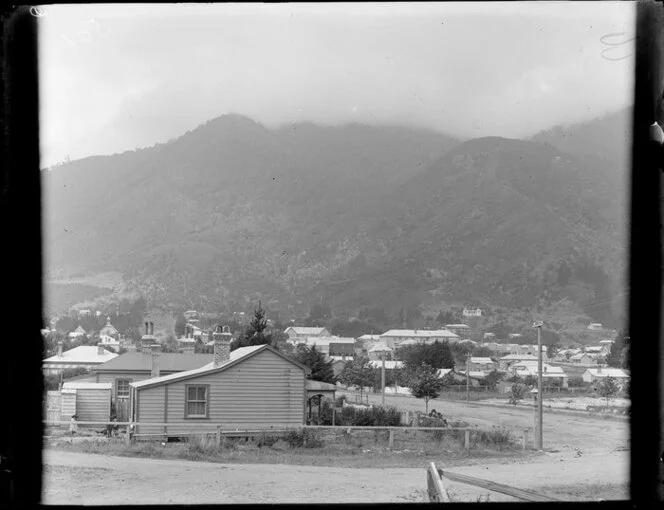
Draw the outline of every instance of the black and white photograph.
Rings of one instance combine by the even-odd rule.
[[[42,505],[488,502],[584,502],[630,500],[630,197],[638,6],[631,2],[435,2],[431,3],[126,4],[47,5],[38,7],[39,127],[43,277],[43,440]],[[649,126],[654,140],[664,141],[663,118]]]

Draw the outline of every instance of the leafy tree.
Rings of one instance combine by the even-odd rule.
[[[447,381],[438,377],[437,369],[423,362],[420,367],[413,373],[410,382],[410,390],[413,396],[419,399],[424,399],[426,412],[428,415],[428,404],[431,399],[435,399],[440,393]]]
[[[527,375],[524,379],[524,384],[526,384],[528,386],[533,386],[537,385],[537,376],[531,375]]]
[[[511,394],[508,402],[516,406],[519,401],[524,399],[525,388],[522,384],[514,383],[511,388]]]
[[[601,397],[606,399],[606,404],[608,408],[610,398],[611,400],[619,391],[619,386],[613,377],[607,376],[599,381],[597,385],[597,392]]]
[[[254,315],[250,323],[237,340],[231,342],[231,351],[241,347],[260,345],[266,344],[271,345],[272,341],[271,334],[266,331],[267,327],[267,321],[265,317],[265,311],[261,306],[260,300],[259,303],[258,308],[254,310]]]
[[[184,316],[182,315],[178,315],[176,319],[176,320],[174,328],[176,337],[181,338],[185,335],[185,327],[187,322]]]
[[[472,354],[473,356],[482,357],[490,357],[494,356],[495,352],[490,349],[486,347],[482,346],[475,346],[473,350],[472,349]]]
[[[339,381],[346,386],[355,386],[360,388],[360,396],[363,392],[363,388],[372,385],[374,378],[374,370],[368,357],[361,356],[349,361],[339,375]]]
[[[486,332],[494,333],[496,336],[496,338],[505,339],[509,334],[513,332],[512,328],[505,322],[501,321],[487,328]]]
[[[440,310],[437,316],[436,316],[435,320],[439,325],[443,326],[446,324],[452,324],[458,322],[458,317],[451,311],[446,311]]]
[[[501,373],[494,369],[493,371],[486,375],[480,382],[481,385],[486,386],[491,390],[495,389],[497,384],[502,380],[503,376]]]
[[[630,337],[624,337],[624,346],[622,350],[622,354],[621,358],[622,362],[622,368],[629,370],[630,368]]]
[[[330,329],[330,334],[343,337],[351,337],[356,338],[365,334],[370,334],[372,330],[377,329],[367,322],[361,320],[347,321],[345,320],[337,319],[332,322]]]
[[[424,362],[436,369],[445,368],[454,368],[454,358],[450,346],[447,342],[439,342],[437,341],[432,344],[417,345],[404,347],[399,350],[399,355],[403,361],[406,368],[411,371],[418,369]]]
[[[177,342],[174,336],[169,334],[168,336],[162,344],[162,348],[163,352],[169,352],[167,353],[177,352],[178,348]]]
[[[332,364],[332,360],[326,360],[326,356],[314,346],[309,347],[307,346],[302,346],[298,347],[295,357],[296,359],[311,369],[311,373],[308,377],[308,379],[334,384],[336,381],[333,371]]]

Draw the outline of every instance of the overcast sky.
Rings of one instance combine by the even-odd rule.
[[[42,165],[47,166],[64,159],[114,153],[169,140],[210,119],[226,113],[241,113],[269,126],[305,120],[326,124],[353,122],[423,126],[463,138],[493,135],[524,138],[551,126],[591,119],[631,104],[634,65],[632,42],[613,49],[607,56],[624,60],[608,60],[600,55],[607,47],[599,39],[606,34],[625,32],[611,43],[634,36],[634,4],[621,2],[483,3],[449,4],[277,4],[45,6],[40,28],[40,81]]]

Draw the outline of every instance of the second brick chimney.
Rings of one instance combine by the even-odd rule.
[[[104,345],[101,343],[100,343],[96,346],[98,347],[97,352],[97,354],[101,356],[102,355],[105,353]]]
[[[159,377],[160,373],[160,369],[159,356],[161,348],[161,344],[153,344],[150,346],[151,350],[151,373],[150,377],[152,378]]]
[[[57,355],[58,357],[62,357],[63,353],[63,345],[62,341],[59,341],[57,344]]]
[[[218,367],[230,360],[230,344],[232,336],[228,326],[224,326],[223,328],[217,327],[213,334],[214,346],[214,368]]]

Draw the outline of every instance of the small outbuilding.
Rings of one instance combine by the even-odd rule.
[[[111,395],[112,385],[108,383],[74,382],[64,382],[61,392],[61,420],[69,420],[73,415],[77,415],[79,421],[88,421],[109,422],[111,415]]]

